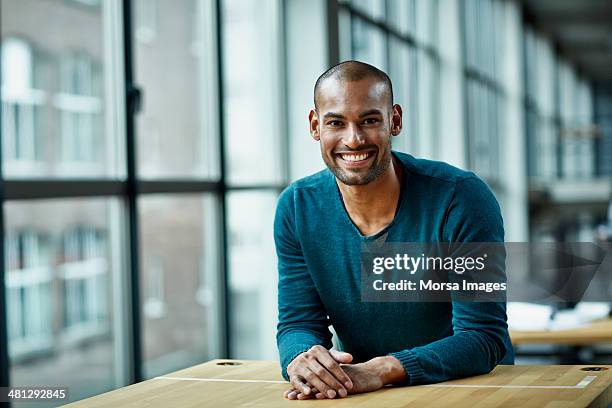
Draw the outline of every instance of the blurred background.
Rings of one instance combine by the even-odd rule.
[[[404,128],[393,149],[475,170],[493,189],[503,209],[507,241],[610,241],[612,210],[612,0],[83,0],[1,0],[1,166],[2,232],[0,286],[0,378],[3,384],[69,386],[71,401],[215,358],[276,359],[276,261],[271,230],[277,196],[288,183],[324,168],[318,145],[309,137],[307,120],[315,79],[329,66],[346,59],[359,59],[385,70],[392,78],[396,102],[404,109]],[[574,329],[608,315],[610,302],[571,305],[509,305],[509,320],[514,330]],[[612,325],[609,336],[588,344],[517,344],[518,363],[612,362]]]

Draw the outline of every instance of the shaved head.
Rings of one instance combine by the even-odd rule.
[[[317,110],[319,105],[319,95],[325,82],[329,80],[334,80],[342,82],[348,82],[359,81],[365,79],[373,79],[382,83],[389,98],[389,106],[393,105],[393,93],[391,81],[386,73],[371,65],[358,61],[351,60],[342,62],[330,68],[321,75],[316,81],[314,91],[314,103]]]

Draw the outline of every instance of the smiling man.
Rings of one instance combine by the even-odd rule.
[[[279,318],[277,338],[283,376],[291,382],[291,388],[284,393],[288,399],[335,398],[379,389],[387,384],[424,384],[489,372],[500,362],[512,364],[513,356],[507,329],[505,303],[459,302],[438,303],[362,302],[360,283],[362,242],[504,242],[503,223],[497,201],[484,182],[475,175],[444,163],[420,159],[391,150],[391,140],[402,130],[402,108],[393,102],[392,84],[388,76],[373,66],[355,61],[348,61],[332,67],[318,78],[314,92],[314,108],[309,115],[311,136],[320,144],[322,157],[328,169],[294,182],[281,194],[276,211],[274,230],[279,272]],[[334,327],[343,351],[332,349],[330,325]]]

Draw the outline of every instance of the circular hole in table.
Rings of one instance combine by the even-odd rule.
[[[216,363],[217,365],[226,366],[235,366],[243,364],[241,362],[225,361],[224,362],[220,362]]]
[[[609,369],[606,367],[584,367],[579,370],[584,371],[605,371]]]

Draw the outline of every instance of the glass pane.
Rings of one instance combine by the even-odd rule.
[[[428,45],[436,45],[436,36],[438,16],[437,15],[438,0],[416,0],[415,4],[416,22],[416,36],[418,41]]]
[[[241,359],[277,359],[277,354],[275,337],[277,318],[277,277],[276,258],[273,239],[273,221],[277,197],[277,193],[250,191],[248,192],[231,192],[228,197],[229,231],[229,253],[230,271],[229,276],[231,337],[230,341],[231,357]]]
[[[217,306],[219,290],[215,279],[218,269],[217,208],[214,196],[167,196],[155,195],[141,198],[139,202],[141,247],[141,292],[144,335],[144,373],[148,378],[205,361],[218,355],[216,336],[219,332],[214,314],[220,313]]]
[[[5,243],[9,349],[11,361],[11,383],[16,386],[68,386],[70,400],[77,400],[112,389],[120,385],[125,366],[114,363],[128,361],[120,353],[119,341],[125,334],[116,329],[116,324],[125,321],[120,302],[114,300],[121,284],[118,278],[127,272],[123,269],[121,208],[118,199],[100,199],[13,201],[6,203],[6,238]]]
[[[418,134],[416,130],[417,116],[417,100],[412,98],[412,94],[415,90],[412,89],[412,78],[416,73],[416,66],[412,63],[411,52],[415,50],[404,42],[391,37],[390,43],[394,52],[390,54],[390,69],[388,73],[392,81],[394,102],[400,105],[403,111],[403,129],[399,136],[392,138],[393,149],[404,152],[415,154],[416,142]]]
[[[417,132],[419,139],[419,156],[430,159],[435,158],[437,143],[436,124],[439,118],[436,118],[437,108],[437,88],[438,76],[437,63],[429,55],[422,51],[417,51],[418,75],[418,105],[414,111],[417,112],[419,119],[418,123],[419,127]]]
[[[171,0],[135,0],[134,4],[135,24],[135,50],[136,79],[143,92],[142,110],[137,116],[137,130],[139,175],[144,178],[185,177],[216,178],[218,174],[217,114],[214,108],[216,104],[216,85],[212,63],[215,59],[213,44],[212,7],[214,2],[203,0],[186,0],[178,2]]]
[[[226,151],[228,162],[228,179],[231,184],[244,184],[273,183],[282,181],[280,159],[281,155],[279,131],[282,121],[280,100],[282,77],[280,70],[281,35],[278,27],[280,19],[279,2],[275,0],[224,0],[222,13],[224,58],[223,65],[225,117]]]
[[[120,95],[116,94],[118,79],[113,76],[116,71],[113,60],[123,52],[110,38],[117,38],[118,24],[109,22],[118,5],[112,2],[51,0],[2,1],[2,85],[1,89],[2,115],[3,170],[6,177],[118,177],[125,173],[120,149],[123,139],[115,129],[117,99]]]
[[[352,51],[354,59],[368,63],[380,69],[385,70],[386,66],[386,48],[385,33],[376,27],[358,18],[354,18],[351,22],[351,27]]]
[[[416,7],[415,0],[387,0],[387,5],[388,9],[387,20],[390,25],[403,34],[413,34],[416,27]]]
[[[385,16],[385,0],[352,0],[350,3],[354,8],[366,14],[375,19],[383,20]]]

